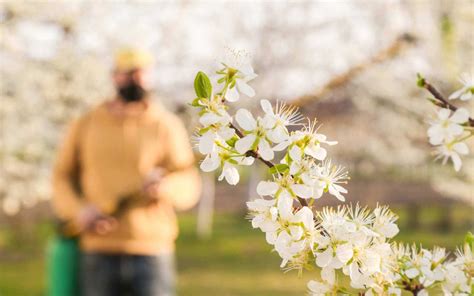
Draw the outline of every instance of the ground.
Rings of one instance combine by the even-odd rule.
[[[179,278],[178,295],[192,296],[217,295],[223,296],[230,295],[267,295],[278,296],[305,295],[307,281],[314,276],[314,272],[306,272],[301,279],[296,272],[283,273],[279,268],[280,261],[276,253],[271,252],[271,247],[265,243],[264,237],[260,231],[252,229],[250,223],[244,219],[246,213],[218,214],[215,220],[213,236],[208,240],[199,240],[195,233],[195,214],[188,213],[180,216],[181,233],[177,246]],[[46,223],[37,225],[33,235],[23,240],[15,239],[15,233],[0,227],[0,296],[37,296],[45,294],[45,260],[44,256],[47,242],[52,233],[50,225]],[[401,232],[397,239],[406,242],[421,242],[426,248],[435,244],[445,246],[452,250],[461,242],[466,231],[473,228],[472,208],[461,207],[454,210],[453,230],[446,232],[439,232],[434,223],[440,210],[425,209],[420,220],[424,222],[419,230],[406,229],[406,211],[400,210],[401,218]],[[9,237],[9,244],[4,242]]]

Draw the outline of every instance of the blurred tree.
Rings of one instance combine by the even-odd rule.
[[[110,58],[117,47],[131,44],[140,45],[153,51],[157,59],[156,91],[167,106],[172,108],[191,99],[193,95],[190,83],[197,69],[210,69],[208,63],[221,53],[224,46],[244,48],[253,53],[256,70],[262,77],[254,86],[263,98],[290,100],[306,95],[386,49],[400,34],[409,33],[417,38],[416,46],[409,48],[390,61],[374,65],[321,98],[320,102],[304,106],[304,111],[335,120],[336,125],[325,120],[332,129],[325,132],[346,145],[338,145],[337,157],[354,167],[357,174],[366,175],[392,174],[399,178],[418,178],[431,181],[434,188],[448,195],[469,198],[474,180],[473,159],[468,159],[461,180],[453,182],[450,170],[433,170],[427,151],[425,127],[419,116],[433,111],[430,105],[415,97],[423,96],[414,83],[415,72],[422,72],[433,80],[454,81],[453,72],[440,65],[447,50],[458,70],[473,71],[473,29],[474,12],[470,0],[442,1],[364,1],[334,1],[265,2],[252,3],[236,1],[215,3],[194,1],[127,2],[38,2],[6,1],[0,2],[0,105],[1,127],[0,152],[0,207],[10,215],[49,197],[49,172],[55,147],[66,122],[113,93],[109,82]],[[442,85],[444,91],[453,90],[455,85]]]

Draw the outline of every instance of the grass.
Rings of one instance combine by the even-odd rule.
[[[178,295],[263,295],[279,296],[304,295],[306,290],[306,282],[314,276],[314,272],[306,272],[300,279],[295,272],[284,273],[278,268],[280,260],[277,254],[271,252],[271,247],[265,243],[264,237],[260,231],[251,229],[249,222],[244,219],[244,214],[218,214],[215,219],[213,236],[207,240],[199,240],[195,233],[195,216],[191,214],[183,214],[180,219],[181,234],[177,242],[178,266],[179,276]],[[44,223],[35,226],[35,231],[28,238],[18,239],[14,232],[0,228],[0,296],[37,296],[45,294],[45,245],[52,232],[50,224]],[[466,231],[472,228],[472,208],[455,208],[453,222],[454,231],[441,233],[433,226],[440,211],[429,209],[423,211],[421,217],[422,224],[420,230],[407,229],[405,211],[400,210],[401,222],[400,220],[401,233],[397,236],[397,240],[407,242],[421,242],[426,248],[436,244],[452,249],[461,242]]]
[[[265,243],[264,237],[258,230],[252,230],[250,224],[241,215],[219,215],[216,220],[214,235],[209,241],[199,241],[194,234],[194,217],[183,217],[182,226],[187,225],[192,227],[183,227],[182,234],[178,242],[178,267],[180,272],[179,295],[209,295],[209,291],[213,291],[211,295],[302,295],[305,290],[304,283],[310,278],[309,274],[304,275],[304,279],[298,278],[295,272],[284,274],[279,269],[280,260],[277,254],[271,253],[271,247]]]

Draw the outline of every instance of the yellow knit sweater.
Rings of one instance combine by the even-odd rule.
[[[139,194],[146,176],[155,167],[163,168],[168,172],[160,184],[156,203],[148,204],[141,202],[133,203],[118,219],[118,227],[106,235],[83,233],[80,237],[82,250],[96,252],[153,255],[172,252],[174,248],[174,242],[178,233],[175,209],[188,209],[197,202],[200,191],[200,182],[198,173],[194,166],[194,159],[186,131],[180,120],[160,105],[148,102],[146,110],[138,114],[121,117],[111,113],[105,102],[72,123],[59,150],[53,174],[53,207],[58,217],[65,220],[74,221],[82,207],[87,203],[95,205],[105,213],[114,213],[119,202],[125,196],[136,196],[137,200],[143,199]],[[80,185],[79,192],[74,183],[77,174]]]

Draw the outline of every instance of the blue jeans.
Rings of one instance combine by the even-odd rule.
[[[83,253],[81,259],[81,294],[84,296],[170,296],[174,295],[175,273],[174,258],[174,254],[155,256],[123,255],[116,255],[96,253]]]

